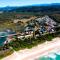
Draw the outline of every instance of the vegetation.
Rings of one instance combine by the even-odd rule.
[[[60,14],[58,13],[49,15],[52,19],[59,23],[60,23]]]
[[[29,39],[31,38],[26,39],[26,38],[23,40],[18,39],[14,41],[11,41],[9,44],[9,46],[13,47],[13,49],[17,51],[21,49],[28,48],[32,48],[32,47],[45,42],[46,41],[50,41],[57,35],[51,34],[46,34],[48,35],[41,36],[35,39],[33,38]]]
[[[14,52],[13,49],[10,48],[9,44],[5,44],[4,46],[0,46],[0,59],[1,59],[9,55],[10,55]]]
[[[7,56],[12,54],[13,52],[13,50],[11,49],[8,49],[0,51],[0,59],[1,59]]]

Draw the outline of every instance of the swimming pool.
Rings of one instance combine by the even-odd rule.
[[[6,40],[6,37],[0,37],[0,46],[2,46],[3,45],[5,40]]]

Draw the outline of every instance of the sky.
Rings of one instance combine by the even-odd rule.
[[[60,3],[60,0],[0,0],[0,7],[11,6],[23,6],[36,4],[45,4],[56,3]]]

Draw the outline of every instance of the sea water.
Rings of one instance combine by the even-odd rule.
[[[43,57],[38,58],[38,60],[60,60],[60,53],[59,52],[57,53],[52,53],[46,56],[41,56]]]

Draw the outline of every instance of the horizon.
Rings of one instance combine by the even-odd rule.
[[[27,6],[31,5],[44,4],[49,4],[56,3],[60,3],[60,1],[58,0],[47,0],[49,1],[44,0],[40,1],[42,0],[28,0],[30,1],[24,0],[0,0],[0,7],[13,6]]]

